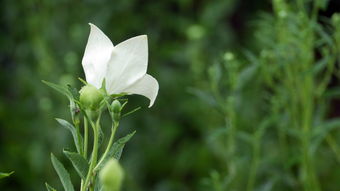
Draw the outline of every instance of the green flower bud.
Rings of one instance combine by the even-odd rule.
[[[234,60],[235,57],[233,53],[231,52],[226,52],[223,56],[223,57],[225,61],[229,61]]]
[[[111,159],[106,163],[104,167],[100,172],[99,176],[100,180],[103,185],[104,191],[119,191],[121,187],[124,177],[124,172],[117,159]]]
[[[120,102],[118,100],[114,100],[111,105],[112,110],[113,114],[113,120],[115,121],[119,121],[120,119],[121,111],[122,107]]]
[[[80,101],[81,105],[85,107],[87,109],[93,110],[97,110],[99,108],[100,104],[104,97],[102,91],[98,89],[93,86],[88,84],[89,85],[87,85],[83,87],[82,88],[79,93],[80,93]]]
[[[332,18],[333,25],[335,25],[335,26],[339,24],[340,22],[340,14],[335,13],[334,15],[333,13],[331,20]]]

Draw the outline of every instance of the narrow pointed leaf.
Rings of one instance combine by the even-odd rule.
[[[13,171],[9,173],[4,173],[0,172],[0,179],[7,177],[14,173],[14,171]]]
[[[61,85],[56,84],[42,80],[43,83],[59,92],[60,93],[66,96],[70,99],[73,99],[73,95],[72,94],[67,87],[65,87]]]
[[[111,147],[106,157],[97,169],[99,171],[106,163],[109,159],[113,157],[118,160],[120,159],[121,155],[125,145],[132,137],[136,132],[137,131],[135,131],[131,133],[122,138],[121,138],[114,143]]]
[[[88,170],[88,163],[83,156],[77,153],[66,151],[68,150],[64,150],[63,152],[71,162],[81,178],[85,180]]]
[[[62,124],[62,126],[70,131],[73,137],[75,145],[76,145],[76,150],[77,148],[78,153],[82,153],[83,143],[83,137],[79,134],[81,133],[78,133],[76,128],[71,124],[67,121],[62,119],[56,118],[56,119],[61,126]]]
[[[53,166],[57,173],[65,190],[66,191],[74,191],[74,188],[70,178],[69,174],[65,168],[64,167],[62,163],[51,153],[51,159]]]
[[[45,183],[45,185],[47,189],[47,191],[58,191],[56,189],[52,187],[47,183]]]
[[[330,132],[335,130],[339,128],[340,126],[340,121],[339,119],[335,119],[333,120],[329,120],[329,121],[319,125],[318,127],[314,128],[312,142],[310,146],[313,153],[314,152],[315,152],[320,145],[324,140],[330,133]]]
[[[73,98],[77,100],[79,100],[80,95],[78,90],[70,85],[68,84],[67,86],[68,90],[72,95]]]

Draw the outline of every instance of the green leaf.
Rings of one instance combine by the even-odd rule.
[[[120,159],[122,151],[123,151],[125,145],[132,137],[136,132],[137,131],[133,131],[133,132],[129,134],[122,138],[121,138],[113,144],[108,154],[109,157],[108,158],[114,157],[115,158],[118,160]]]
[[[56,119],[60,125],[61,125],[65,128],[69,130],[72,134],[76,148],[79,153],[82,153],[83,143],[83,138],[80,133],[78,133],[76,128],[71,124],[67,121],[62,119],[56,118]]]
[[[14,173],[14,171],[13,171],[9,173],[4,173],[0,172],[0,179],[7,177]]]
[[[200,99],[204,102],[208,104],[209,106],[214,107],[218,107],[218,104],[214,96],[210,93],[209,92],[194,88],[188,88],[188,92],[194,95]]]
[[[43,83],[59,92],[64,95],[68,97],[68,98],[72,100],[73,99],[73,95],[72,94],[67,87],[60,85],[49,82],[42,80]]]
[[[315,128],[314,129],[312,133],[313,137],[312,138],[312,144],[310,145],[312,152],[315,152],[320,145],[327,136],[328,134],[329,136],[330,132],[339,128],[340,128],[340,119],[334,119],[325,122],[321,124]]]
[[[48,191],[58,191],[56,189],[52,187],[47,183],[45,183],[45,185]]]
[[[118,140],[112,145],[107,155],[103,161],[98,167],[97,170],[99,171],[106,163],[109,159],[113,157],[118,160],[120,159],[121,155],[125,145],[132,137],[136,132],[137,131],[133,131],[133,132]]]
[[[64,167],[62,163],[51,153],[51,159],[53,166],[57,173],[60,179],[65,190],[66,191],[74,191],[74,188],[70,178],[69,174],[65,168]]]
[[[67,86],[68,90],[72,95],[73,98],[77,100],[79,100],[80,95],[78,90],[70,85],[68,84]]]
[[[98,146],[100,147],[104,141],[104,137],[105,137],[103,130],[100,128],[98,128],[98,133],[99,131],[98,135],[99,133],[98,138]]]
[[[63,152],[68,158],[71,162],[81,178],[85,180],[88,170],[88,163],[83,156],[77,153],[66,151],[68,150],[63,150]]]
[[[245,87],[250,84],[254,84],[252,83],[251,83],[254,79],[255,78],[258,71],[259,65],[255,64],[253,64],[248,66],[240,72],[238,81],[237,88],[239,90],[243,89]]]

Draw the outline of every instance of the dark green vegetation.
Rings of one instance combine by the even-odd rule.
[[[210,1],[178,0],[150,1],[122,0],[110,1],[100,0],[72,1],[18,1],[6,0],[1,3],[0,54],[1,73],[0,124],[0,172],[16,171],[11,176],[0,180],[0,190],[20,190],[35,191],[44,190],[46,181],[59,190],[61,185],[50,161],[50,152],[54,153],[67,169],[71,169],[71,165],[60,149],[74,150],[72,136],[53,119],[57,117],[69,120],[67,106],[68,100],[43,84],[41,80],[81,87],[77,77],[83,77],[81,61],[89,32],[88,21],[96,24],[116,43],[139,34],[148,34],[150,52],[148,73],[158,79],[160,86],[159,95],[152,109],[147,109],[148,100],[140,96],[130,96],[129,109],[142,105],[143,109],[123,119],[118,134],[119,138],[136,129],[137,133],[126,146],[121,161],[127,175],[123,188],[129,191],[180,191],[277,190],[336,191],[340,186],[340,165],[339,96],[340,16],[332,15],[340,9],[339,0],[330,0],[328,6],[326,0],[272,1],[242,1],[230,0]],[[75,179],[78,173],[74,171],[70,176]],[[109,133],[110,128],[102,128]]]

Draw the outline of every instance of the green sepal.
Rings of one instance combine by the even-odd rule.
[[[78,76],[78,80],[84,84],[85,85],[87,85],[87,82],[83,79],[79,77]]]
[[[14,171],[7,173],[0,172],[0,179],[7,177],[14,173]]]
[[[141,109],[140,105],[139,107],[136,108],[122,115],[122,118],[127,116]]]
[[[87,175],[88,169],[89,168],[88,163],[85,158],[81,155],[77,153],[72,152],[65,150],[63,150],[63,152],[71,162],[73,166],[81,178],[81,179],[85,180]]]
[[[118,160],[120,159],[121,155],[125,145],[133,136],[136,132],[137,131],[133,131],[133,132],[129,134],[124,137],[121,138],[114,143],[111,147],[109,151],[106,156],[96,170],[98,171],[102,170],[101,169],[106,163],[109,159],[113,157]]]
[[[66,191],[74,191],[74,188],[70,178],[70,176],[66,169],[64,167],[62,163],[51,153],[51,159],[53,166],[57,173],[63,186],[65,190]]]
[[[78,130],[71,124],[67,121],[59,118],[56,118],[57,122],[65,128],[68,129],[71,133],[73,137],[76,148],[78,152],[82,154],[83,152],[83,138]]]
[[[56,189],[52,187],[47,183],[45,183],[45,184],[47,191],[58,191]]]

